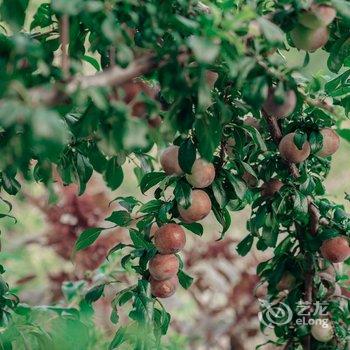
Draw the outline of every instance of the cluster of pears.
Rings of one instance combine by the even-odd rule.
[[[150,281],[152,294],[156,297],[165,298],[172,296],[177,289],[178,283],[179,260],[175,254],[181,251],[185,245],[186,241],[186,236],[184,230],[179,224],[173,223],[169,223],[156,229],[154,233],[154,243],[158,252],[149,262]],[[191,205],[187,208],[178,205],[179,214],[183,222],[188,223],[192,223],[203,219],[211,212],[211,202],[209,196],[203,189],[211,184],[215,177],[215,169],[213,164],[199,158],[194,163],[190,174],[185,175],[187,180],[193,187],[191,195]],[[184,174],[178,162],[179,153],[179,146],[171,145],[162,152],[160,160],[161,165],[166,174],[180,176]]]
[[[187,208],[178,205],[178,211],[183,222],[188,223],[192,223],[203,219],[211,212],[211,201],[207,193],[203,189],[211,185],[215,178],[215,169],[214,165],[201,158],[199,158],[194,161],[190,174],[185,175],[187,181],[193,188],[191,195],[191,205]],[[161,155],[160,162],[164,172],[168,175],[176,175],[180,176],[184,174],[178,162],[179,152],[179,146],[172,145],[164,150]]]
[[[279,119],[287,117],[294,111],[296,104],[296,93],[292,90],[288,90],[284,92],[283,102],[280,104],[276,96],[274,88],[269,88],[268,96],[263,106],[263,110],[270,116]],[[295,133],[291,132],[283,137],[279,144],[279,151],[282,158],[291,163],[300,163],[306,160],[309,156],[311,152],[311,148],[309,143],[305,141],[300,149],[294,144]],[[337,135],[335,131],[330,128],[324,128],[320,130],[320,132],[323,138],[323,143],[322,148],[315,154],[320,157],[327,157],[333,155],[338,150],[340,142],[339,136]]]
[[[320,250],[322,257],[333,263],[343,262],[350,257],[350,249],[348,237],[343,236],[339,236],[323,241]],[[306,160],[312,151],[310,145],[306,140],[300,149],[295,145],[294,141],[295,133],[293,132],[284,136],[279,143],[279,151],[282,158],[288,162],[293,163],[300,163]],[[285,92],[283,103],[278,104],[276,101],[273,87],[269,91],[268,97],[263,106],[265,113],[277,119],[286,117],[292,113],[296,104],[296,96],[294,91],[290,90]],[[332,340],[334,336],[333,324],[329,318],[320,318],[315,320],[311,327],[311,333],[314,338],[320,342],[328,342]],[[339,137],[333,129],[329,128],[324,128],[320,130],[323,138],[323,144],[321,149],[317,152],[317,156],[322,157],[327,157],[332,155],[338,150],[340,141]],[[296,282],[295,276],[291,272],[286,272],[278,283],[277,288],[280,291],[292,289]],[[262,195],[270,196],[277,192],[283,185],[281,181],[277,179],[273,179],[262,186]],[[325,5],[321,6],[319,14],[329,14],[330,17],[334,18],[332,10]],[[334,278],[330,283],[333,287],[337,285],[339,289],[333,288],[332,295],[341,295],[341,291]],[[304,13],[302,23],[306,24],[314,18],[310,13]],[[325,30],[328,35],[327,29]]]
[[[295,132],[291,132],[284,136],[281,140],[278,147],[280,155],[285,161],[292,163],[300,163],[306,160],[310,155],[311,151],[311,147],[308,141],[305,141],[300,149],[294,144]],[[265,113],[277,119],[280,119],[286,117],[292,113],[296,104],[296,96],[294,91],[290,90],[285,92],[283,103],[278,104],[274,95],[275,92],[273,88],[270,88],[268,97],[263,106]],[[347,242],[347,239],[342,237],[336,237],[336,238],[325,241],[321,249],[321,252],[324,257],[333,262],[344,261],[350,253],[350,250],[347,243],[343,245],[343,243]],[[322,147],[316,154],[318,157],[328,157],[334,154],[338,149],[340,145],[340,139],[336,132],[330,128],[324,128],[320,130],[323,139]],[[275,191],[275,188],[279,190],[281,186],[280,180],[272,180],[270,183],[271,187],[267,184],[263,185],[263,192],[266,196]],[[336,257],[332,257],[331,251],[336,251]]]
[[[157,249],[157,253],[149,262],[149,267],[151,292],[154,297],[165,298],[172,296],[175,292],[178,286],[178,279],[177,275],[179,270],[179,262],[178,258],[175,254],[179,252],[184,248],[186,241],[186,236],[184,230],[180,225],[174,223],[170,223],[156,229],[154,235],[154,243]]]
[[[324,46],[327,42],[329,38],[329,34],[327,26],[335,19],[336,15],[335,9],[328,5],[324,4],[312,4],[309,9],[298,14],[298,23],[294,29],[290,33],[292,40],[296,48],[307,51],[312,52]]]

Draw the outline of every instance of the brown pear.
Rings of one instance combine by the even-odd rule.
[[[198,188],[203,188],[207,187],[214,181],[215,177],[215,169],[213,164],[206,161],[206,160],[199,158],[201,159],[196,159],[193,165],[191,170],[191,174],[186,174],[186,178],[187,180],[193,187]]]
[[[195,222],[203,219],[210,213],[211,209],[211,201],[207,193],[202,190],[193,190],[191,194],[191,205],[186,209],[178,205],[179,214],[184,222],[189,223]]]
[[[311,149],[309,144],[306,140],[303,145],[301,150],[297,148],[297,147],[294,143],[294,139],[295,133],[290,133],[286,135],[285,135],[280,142],[279,147],[279,151],[282,158],[289,162],[294,163],[300,163],[307,159],[309,157]]]
[[[298,24],[290,33],[291,38],[296,48],[307,51],[312,52],[324,46],[328,41],[329,37],[329,33],[327,27],[322,27],[315,29],[310,29]]]
[[[267,98],[263,106],[264,111],[270,116],[278,119],[283,118],[291,114],[294,110],[296,105],[296,101],[297,101],[295,92],[292,90],[287,90],[284,95],[283,102],[279,103],[276,99],[275,92],[275,88],[270,88],[268,92]]]
[[[149,272],[153,278],[160,281],[169,279],[177,275],[179,268],[179,261],[175,254],[166,254],[164,255],[160,254],[156,254],[149,262]]]
[[[178,158],[179,152],[179,147],[174,145],[168,147],[161,153],[160,160],[161,165],[164,171],[167,175],[181,175],[183,172],[179,164]]]
[[[317,154],[318,156],[323,157],[327,157],[333,155],[338,149],[340,145],[340,139],[338,135],[333,129],[329,128],[325,128],[320,131],[323,137],[323,144],[321,149]]]
[[[171,296],[175,293],[178,286],[178,278],[179,277],[175,276],[171,278],[163,281],[159,281],[151,277],[150,279],[151,291],[152,295],[159,298],[167,298]]]
[[[323,257],[333,263],[337,263],[342,262],[349,258],[350,256],[350,250],[348,238],[343,236],[337,236],[339,237],[332,238],[324,241],[321,246],[320,250]]]
[[[186,241],[186,237],[185,233],[183,229],[179,224],[170,223],[160,227],[155,234],[155,245],[158,251],[162,254],[173,254],[178,252],[184,248]]]

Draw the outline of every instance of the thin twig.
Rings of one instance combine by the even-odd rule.
[[[67,48],[68,48],[69,38],[69,18],[67,14],[65,14],[61,17],[60,22],[60,32],[61,50],[62,54],[61,55],[61,65],[63,73],[64,80],[68,79],[69,75],[69,58]]]
[[[114,46],[110,46],[109,52],[109,56],[110,66],[111,68],[115,67],[116,55],[115,47]]]

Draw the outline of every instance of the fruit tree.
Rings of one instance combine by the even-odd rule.
[[[1,0],[0,5],[1,24],[0,29],[0,118],[1,136],[0,178],[1,198],[11,210],[7,195],[21,194],[21,183],[35,181],[41,183],[49,190],[59,177],[64,184],[78,183],[80,195],[84,192],[94,171],[101,174],[110,190],[118,189],[127,175],[125,163],[133,164],[140,191],[153,197],[143,202],[131,196],[115,198],[121,208],[105,219],[110,225],[89,228],[81,233],[75,244],[75,253],[90,247],[106,229],[119,226],[128,229],[130,240],[113,246],[107,257],[120,253],[122,268],[135,275],[135,284],[120,287],[112,302],[111,320],[116,324],[116,332],[109,345],[110,350],[125,346],[131,349],[162,349],[162,336],[167,334],[170,318],[160,299],[170,297],[180,288],[189,288],[193,279],[185,271],[181,253],[189,234],[202,235],[204,230],[200,221],[212,213],[222,227],[216,238],[221,240],[229,229],[234,233],[231,213],[249,206],[251,210],[246,237],[236,246],[239,255],[248,255],[254,245],[259,251],[271,250],[274,256],[257,267],[260,282],[256,289],[268,286],[262,307],[261,330],[272,327],[274,331],[265,344],[286,349],[347,349],[350,318],[348,299],[339,292],[338,282],[347,280],[337,265],[350,257],[349,235],[350,219],[343,206],[329,200],[325,195],[324,181],[330,170],[331,156],[337,151],[341,137],[350,140],[350,132],[342,126],[350,111],[350,2],[346,0],[205,1],[189,0],[53,0],[39,3],[32,14],[30,0]],[[2,349],[19,349],[18,340],[24,326],[13,321],[16,314],[25,315],[30,322],[31,307],[24,306],[2,277],[0,292],[0,343]],[[329,74],[312,76],[302,75],[315,50],[323,51]],[[269,307],[283,305],[293,313],[286,323],[275,322],[266,316]],[[119,282],[112,279],[89,289],[81,306],[91,305],[103,296],[105,285]],[[289,65],[286,51],[300,51],[306,57],[300,67]],[[52,348],[40,330],[33,330],[39,349]],[[118,311],[128,309],[129,323],[118,325]],[[74,309],[55,307],[55,312],[75,318]],[[300,304],[305,314],[300,322]],[[1,218],[11,215],[3,211]]]

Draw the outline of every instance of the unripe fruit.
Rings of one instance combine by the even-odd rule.
[[[178,210],[181,217],[184,222],[189,223],[195,222],[203,219],[210,213],[211,209],[211,202],[209,197],[207,193],[202,190],[193,190],[191,196],[192,200],[190,206],[186,209],[178,205]]]
[[[261,195],[263,196],[272,197],[276,193],[282,188],[283,184],[280,180],[276,179],[271,179],[271,180],[263,184],[261,188]]]
[[[328,342],[333,338],[334,334],[333,326],[330,320],[328,319],[316,319],[314,324],[311,327],[311,333],[312,335],[317,341],[325,343]]]
[[[298,163],[302,162],[306,159],[307,159],[310,154],[310,146],[308,142],[306,140],[303,145],[301,150],[297,148],[297,147],[294,143],[294,139],[295,133],[293,132],[288,134],[284,136],[280,142],[279,146],[279,150],[281,157],[289,162],[294,163]]]
[[[209,89],[213,89],[217,80],[219,76],[220,75],[216,72],[209,70],[208,69],[205,73],[207,85],[211,88]]]
[[[163,120],[162,119],[160,116],[156,116],[154,117],[153,117],[149,119],[148,120],[148,125],[152,128],[159,128],[162,123]]]
[[[242,178],[249,188],[254,188],[258,186],[258,179],[254,176],[251,174],[247,172],[244,172],[242,176]]]
[[[336,10],[330,6],[326,5],[321,5],[313,4],[309,10],[299,13],[298,17],[299,23],[306,27],[310,29],[315,29],[328,26],[334,19],[336,16]]]
[[[163,226],[158,229],[155,234],[155,245],[158,251],[162,254],[173,254],[179,252],[185,246],[186,240],[186,236],[184,231],[180,225],[172,223]]]
[[[174,145],[167,147],[161,154],[160,159],[160,161],[161,165],[164,171],[167,175],[181,175],[183,172],[180,166],[178,161],[179,147]]]
[[[323,257],[328,260],[334,263],[338,263],[343,261],[350,257],[350,250],[349,243],[347,238],[342,236],[337,236],[339,237],[332,238],[327,240],[322,243],[320,250]]]
[[[243,121],[244,124],[250,126],[251,126],[257,129],[258,130],[260,129],[260,125],[259,121],[255,118],[251,116],[247,116]]]
[[[277,103],[275,95],[275,89],[270,87],[267,98],[263,105],[264,111],[270,116],[274,117],[278,119],[285,117],[289,115],[294,111],[296,104],[296,93],[292,90],[285,91],[283,103]]]
[[[279,282],[278,281],[277,288],[279,291],[290,290],[294,287],[296,280],[295,276],[288,271],[287,272],[286,271]]]
[[[290,33],[292,40],[296,48],[303,50],[312,52],[324,46],[328,41],[329,37],[329,33],[327,27],[321,27],[317,29],[310,29],[305,27],[301,25],[297,25]]]
[[[158,298],[167,298],[173,295],[175,292],[178,286],[178,278],[179,277],[175,276],[167,280],[161,281],[155,280],[155,279],[151,277],[150,279],[151,291],[152,295]]]
[[[143,118],[147,113],[147,109],[145,103],[141,101],[134,101],[141,92],[154,99],[155,99],[156,95],[156,90],[144,82],[139,80],[135,81],[131,81],[121,85],[124,90],[124,103],[131,105],[132,109],[132,116]]]
[[[323,157],[327,157],[333,154],[338,150],[340,143],[340,139],[336,132],[330,128],[325,128],[319,131],[322,134],[323,138],[323,144],[322,148],[317,154],[318,156]]]
[[[199,158],[201,159],[196,159],[193,165],[191,170],[191,174],[186,174],[186,178],[187,180],[193,187],[198,188],[203,188],[207,187],[214,181],[215,177],[215,169],[213,164],[208,162],[203,159]]]
[[[151,275],[155,280],[159,280],[161,281],[169,279],[177,275],[179,268],[179,261],[177,257],[173,254],[165,254],[167,255],[156,254],[149,262],[149,271]]]

